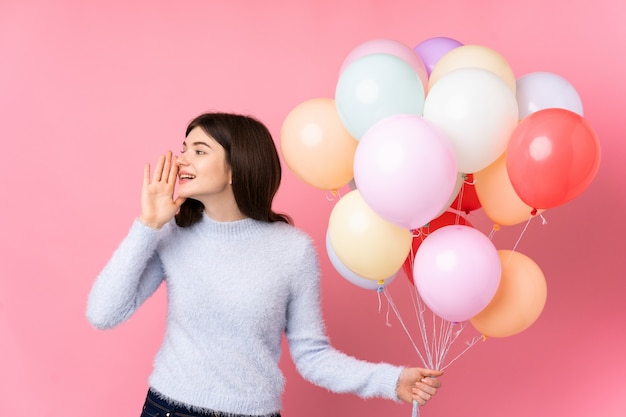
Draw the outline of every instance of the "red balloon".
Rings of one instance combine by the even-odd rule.
[[[438,217],[432,220],[426,225],[414,231],[412,242],[412,247],[407,257],[402,266],[402,268],[410,282],[413,283],[413,273],[412,273],[414,257],[417,250],[423,241],[429,234],[442,227],[452,225],[464,225],[472,227],[474,226],[464,217],[452,211],[445,211]]]
[[[459,193],[455,199],[450,206],[450,208],[469,214],[470,212],[481,208],[481,204],[478,198],[475,188],[474,183],[473,174],[469,173],[471,174],[467,174]]]
[[[548,108],[533,113],[522,120],[511,135],[506,152],[506,167],[513,188],[523,202],[536,209],[548,209],[564,204],[581,194],[590,184],[598,171],[600,160],[600,145],[597,135],[588,122],[580,115],[568,110],[557,108]]]

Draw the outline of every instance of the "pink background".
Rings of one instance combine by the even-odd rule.
[[[0,132],[3,154],[0,175],[3,192],[0,243],[0,405],[4,415],[68,416],[139,415],[153,356],[159,344],[164,324],[164,294],[161,290],[130,321],[107,333],[91,329],[84,316],[87,292],[98,273],[138,213],[143,164],[167,149],[177,151],[187,122],[198,113],[212,109],[251,113],[266,122],[277,139],[284,116],[296,105],[314,97],[332,97],[343,58],[358,44],[374,38],[391,38],[412,46],[429,37],[448,36],[467,44],[483,44],[503,54],[518,77],[533,71],[551,71],[571,81],[582,98],[586,117],[598,133],[603,151],[600,171],[589,189],[572,202],[544,213],[548,224],[532,222],[517,248],[537,262],[547,277],[549,295],[544,313],[532,327],[517,336],[478,343],[447,370],[441,392],[422,412],[422,416],[626,416],[626,308],[624,302],[626,178],[624,166],[626,130],[624,126],[626,9],[622,0],[430,1],[403,0],[215,1],[153,1],[3,0],[0,4]],[[286,170],[276,209],[288,212],[318,243],[323,270],[323,308],[333,345],[360,358],[419,365],[416,354],[392,312],[388,326],[385,300],[380,310],[376,293],[350,284],[333,271],[323,246],[328,217],[334,203]],[[331,394],[300,379],[287,354],[281,363],[288,379],[283,416],[410,416],[411,407],[379,399],[365,401],[354,396]],[[522,229],[513,225],[495,234],[494,242],[499,249],[512,249]],[[412,308],[400,302],[407,282],[402,276],[389,287],[408,318]],[[491,225],[477,211],[469,219],[488,234]]]

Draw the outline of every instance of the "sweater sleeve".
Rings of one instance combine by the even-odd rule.
[[[128,319],[150,295],[154,293],[164,278],[164,271],[156,251],[160,234],[164,232],[152,229],[135,220],[129,232],[114,253],[95,281],[88,298],[87,307],[87,318],[94,327],[101,329],[106,329],[114,327]]]
[[[310,382],[338,393],[353,393],[363,398],[380,397],[398,401],[396,389],[402,367],[384,363],[373,363],[357,359],[341,352],[331,346],[325,331],[321,310],[320,297],[320,273],[317,255],[312,243],[301,260],[299,275],[296,280],[295,287],[288,308],[287,327],[286,334],[292,358],[300,374]]]

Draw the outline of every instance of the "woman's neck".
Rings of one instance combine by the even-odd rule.
[[[241,220],[247,218],[247,216],[241,212],[237,206],[231,207],[225,207],[221,206],[217,207],[206,206],[205,204],[205,211],[208,217],[215,221],[222,222],[228,222]]]

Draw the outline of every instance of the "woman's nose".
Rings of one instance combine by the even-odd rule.
[[[183,155],[180,155],[176,157],[176,163],[178,166],[187,165],[188,163],[184,157]]]

